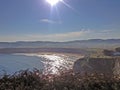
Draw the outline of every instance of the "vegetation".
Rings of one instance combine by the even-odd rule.
[[[1,76],[0,81],[0,90],[120,90],[120,78],[115,76],[109,77],[108,75],[100,74],[86,74],[83,76],[82,77],[79,73],[75,73],[71,70],[65,72],[61,72],[61,74],[57,75],[46,75],[42,74],[39,70],[32,70],[34,71],[24,70],[26,71],[21,71],[16,73],[13,75],[6,75]]]
[[[108,56],[112,56],[114,52],[111,50],[103,50],[104,55]]]
[[[114,49],[118,52],[120,52],[120,47]]]
[[[119,53],[120,51],[120,47],[113,47],[115,48],[106,49],[96,48],[92,48],[85,50],[91,55],[89,55],[91,58],[115,58],[115,56],[118,56],[119,58],[120,55],[115,55],[115,53]],[[113,57],[113,56],[114,56],[114,57]]]

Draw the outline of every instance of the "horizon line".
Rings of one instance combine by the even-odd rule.
[[[0,43],[11,43],[24,42],[69,42],[78,41],[82,41],[95,40],[120,40],[120,38],[116,38],[106,39],[95,38],[97,39],[92,38],[94,39],[85,39],[77,40],[79,39],[74,40],[62,41],[51,41],[53,40],[49,41],[45,40],[44,41],[40,40],[41,41],[37,40],[27,40],[15,41],[0,41]]]

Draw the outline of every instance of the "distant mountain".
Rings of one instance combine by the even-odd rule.
[[[88,42],[97,43],[95,42],[101,43],[99,42],[106,43],[114,43],[112,42],[116,43],[120,43],[120,39],[105,39],[107,40],[101,39],[91,39],[87,40],[81,40],[69,41],[70,42],[82,42],[80,43]]]
[[[0,42],[0,48],[106,48],[119,47],[120,45],[120,39],[105,39],[107,40],[99,39],[90,39],[88,40],[79,40],[64,42],[58,42],[42,41],[31,41],[33,42],[29,41],[25,41],[11,42]]]

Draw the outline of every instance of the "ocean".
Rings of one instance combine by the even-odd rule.
[[[60,72],[62,70],[67,70],[72,68],[75,61],[81,57],[80,55],[71,54],[53,53],[16,53],[14,54],[0,54],[0,74],[4,74],[5,73],[9,74],[13,74],[18,71],[23,70],[29,69],[30,70],[34,70],[35,67],[37,69],[43,71],[44,74],[56,74]]]

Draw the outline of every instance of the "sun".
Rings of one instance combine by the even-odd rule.
[[[52,6],[53,6],[57,4],[59,2],[63,0],[45,0]]]

